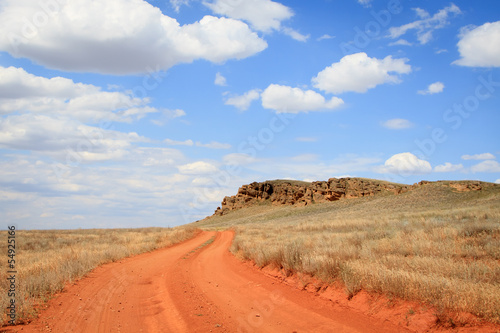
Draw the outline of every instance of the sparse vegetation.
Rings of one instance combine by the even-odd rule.
[[[61,291],[65,285],[79,279],[96,267],[103,264],[177,243],[190,238],[196,233],[196,229],[188,227],[172,228],[113,229],[71,230],[38,230],[34,231],[20,230],[16,232],[17,256],[17,283],[16,290],[17,322],[22,322],[34,317],[38,307],[51,297],[55,293]],[[6,293],[0,293],[0,308],[5,309],[9,300]],[[3,276],[0,280],[0,290],[7,290],[7,281]],[[2,274],[7,271],[6,264],[8,260],[2,260],[0,265]],[[7,323],[4,310],[0,322],[0,326]],[[2,231],[0,235],[3,240],[7,239],[6,232]]]
[[[235,227],[236,235],[231,250],[241,258],[254,260],[258,266],[274,265],[288,274],[295,272],[307,273],[328,282],[342,282],[349,298],[361,290],[383,293],[391,297],[423,301],[437,308],[469,312],[493,322],[500,323],[500,186],[494,186],[478,191],[458,193],[444,183],[431,183],[410,192],[396,196],[370,197],[299,207],[262,205],[231,212],[227,215],[206,219],[194,225],[209,229]]]

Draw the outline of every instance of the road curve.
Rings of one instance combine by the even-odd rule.
[[[121,332],[319,332],[403,332],[407,329],[338,306],[327,300],[293,288],[263,274],[256,269],[241,262],[228,252],[234,234],[230,231],[219,232],[203,232],[194,238],[174,246],[129,258],[97,268],[87,276],[50,301],[46,310],[30,324],[7,328],[0,331],[96,333]]]

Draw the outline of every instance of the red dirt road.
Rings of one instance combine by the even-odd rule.
[[[83,279],[50,301],[46,310],[42,311],[40,317],[28,325],[12,327],[7,331],[41,332],[204,332],[405,332],[405,329],[339,306],[305,291],[300,291],[267,276],[250,266],[244,264],[230,254],[228,250],[234,233],[226,231],[217,233],[204,232],[192,239],[171,247],[144,254],[99,267]]]

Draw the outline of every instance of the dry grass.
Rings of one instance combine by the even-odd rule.
[[[430,184],[413,191],[397,196],[363,198],[302,207],[274,207],[262,205],[233,212],[225,216],[208,219],[194,224],[204,228],[223,228],[234,227],[237,232],[231,251],[243,258],[254,260],[259,266],[274,265],[288,273],[297,272],[307,273],[328,282],[338,281],[344,284],[347,296],[351,297],[362,289],[407,299],[423,301],[440,309],[449,309],[469,312],[494,322],[500,323],[500,186],[494,186],[479,192],[456,193],[449,187],[442,184]]]
[[[65,285],[82,277],[96,267],[103,264],[177,243],[194,236],[196,229],[189,227],[172,228],[114,229],[73,230],[53,230],[31,231],[20,230],[16,232],[16,259],[17,273],[16,290],[17,322],[21,323],[35,316],[38,307],[51,297],[55,293],[61,291]],[[7,271],[6,258],[0,263],[0,290],[7,290],[7,281],[4,275]],[[1,292],[0,297],[0,308],[6,309],[9,299],[6,292]],[[3,310],[0,320],[0,326],[8,323]],[[7,233],[3,230],[0,234],[3,243],[7,244]]]

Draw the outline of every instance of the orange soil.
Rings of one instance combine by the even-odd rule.
[[[359,303],[356,309],[286,284],[248,264],[242,263],[227,251],[234,235],[231,231],[219,232],[203,232],[194,238],[177,245],[126,259],[99,267],[82,280],[66,288],[64,292],[51,300],[38,318],[29,324],[2,328],[1,332],[105,332],[310,332],[412,332],[404,323],[398,325],[382,317],[366,314],[366,301],[359,297],[354,301]],[[214,239],[213,243],[206,244],[210,239]]]

